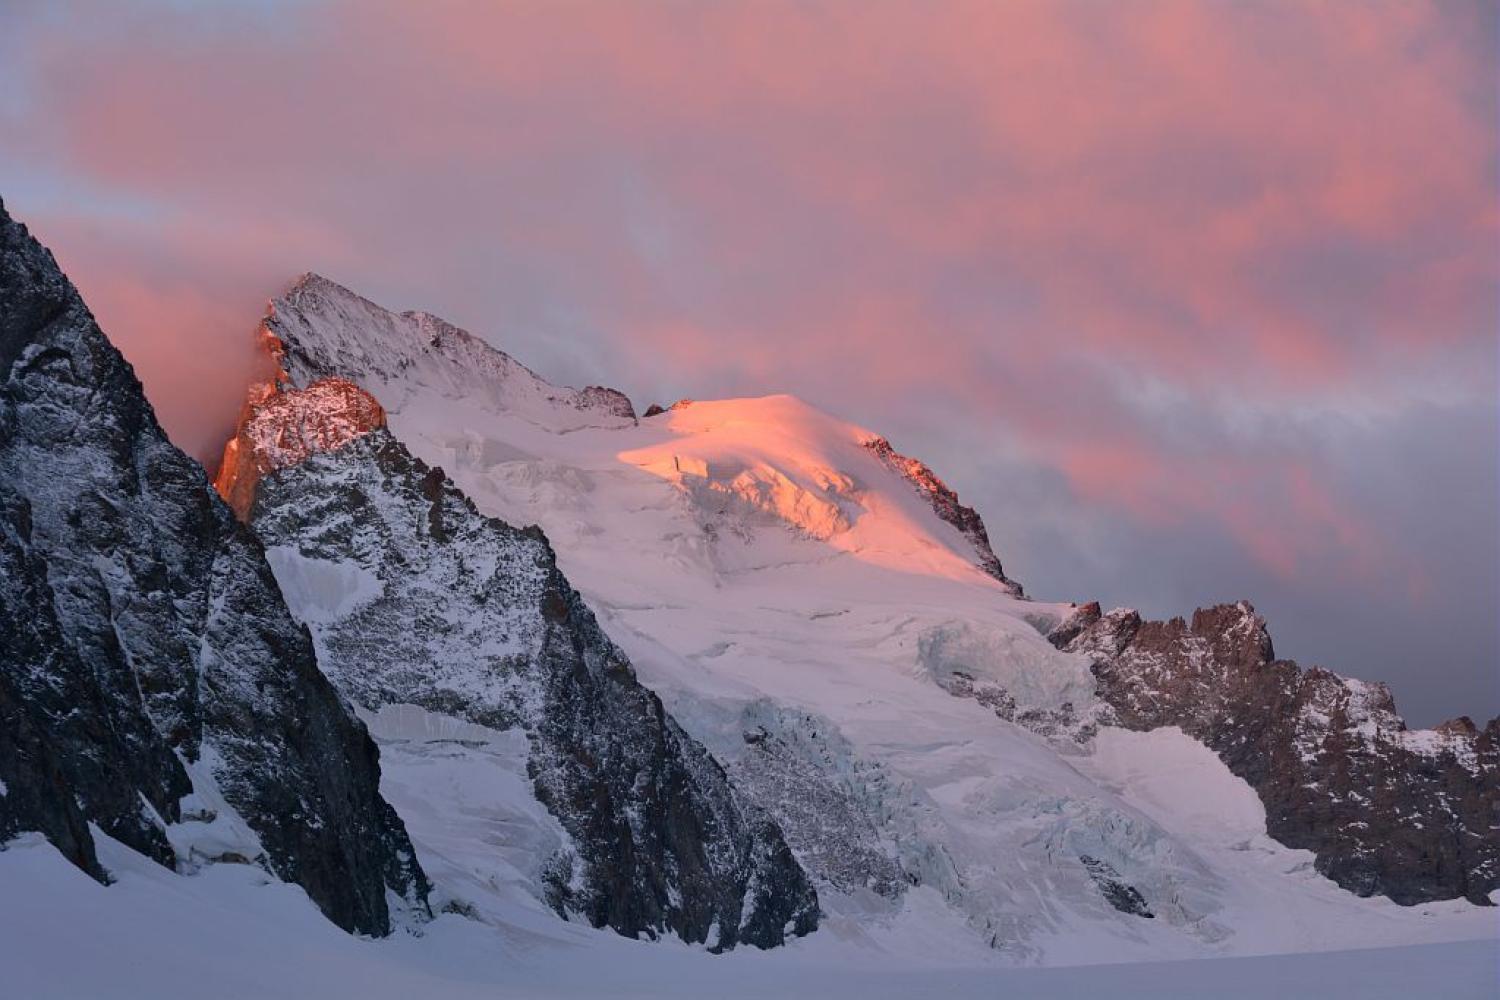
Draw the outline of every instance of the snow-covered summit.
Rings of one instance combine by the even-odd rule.
[[[786,525],[838,552],[890,569],[968,580],[986,572],[1004,584],[1013,597],[1021,589],[1004,578],[975,512],[965,507],[971,523],[944,515],[957,507],[957,497],[923,463],[901,456],[875,433],[833,417],[795,397],[782,395],[680,404],[662,412],[651,426],[668,433],[639,448],[619,452],[619,459],[676,485],[711,523],[726,523],[744,533],[759,521]]]
[[[492,467],[532,456],[583,456],[620,468],[634,468],[665,482],[695,511],[711,573],[734,572],[765,559],[823,559],[836,553],[898,572],[981,582],[986,577],[1008,596],[1019,596],[1021,587],[1004,576],[981,521],[924,463],[899,454],[879,434],[835,418],[791,396],[679,403],[641,424],[627,396],[597,385],[580,390],[553,385],[489,343],[428,313],[390,311],[319,275],[309,273],[271,303],[261,328],[263,342],[285,384],[302,388],[329,376],[351,380],[380,400],[400,438],[427,440],[433,450],[417,452],[448,467]],[[791,554],[770,525],[817,542],[823,547]]]
[[[287,378],[300,387],[324,375],[342,374],[358,380],[392,411],[400,410],[409,394],[426,391],[455,399],[481,399],[512,412],[532,415],[559,428],[634,425],[635,414],[625,395],[596,386],[579,390],[551,385],[504,352],[437,317],[421,311],[390,312],[323,276],[308,272],[272,302],[261,329],[277,342],[269,345]]]

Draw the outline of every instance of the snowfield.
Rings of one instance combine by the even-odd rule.
[[[381,941],[348,936],[326,921],[297,887],[275,882],[251,866],[217,865],[191,877],[174,874],[100,835],[101,857],[119,880],[107,888],[89,879],[37,836],[27,835],[0,853],[0,960],[6,996],[31,1000],[164,1000],[357,997],[361,1000],[486,1000],[571,997],[668,998],[859,997],[863,1000],[960,1000],[967,997],[1255,998],[1397,1000],[1440,995],[1449,1000],[1492,998],[1500,984],[1495,941],[1485,940],[1370,950],[1194,961],[1026,970],[958,963],[914,940],[905,949],[882,954],[818,935],[773,952],[738,951],[716,956],[672,942],[635,942],[520,909],[499,927],[442,914],[418,937],[402,932]]]

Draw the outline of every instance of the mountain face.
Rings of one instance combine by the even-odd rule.
[[[1138,731],[1175,725],[1216,752],[1232,771],[1255,789],[1265,806],[1268,833],[1283,844],[1316,852],[1318,871],[1362,897],[1380,893],[1403,905],[1460,897],[1482,905],[1500,884],[1500,838],[1495,832],[1500,812],[1500,718],[1480,730],[1466,717],[1429,731],[1407,731],[1387,688],[1276,658],[1264,620],[1244,602],[1197,610],[1191,620],[1145,621],[1134,611],[1118,610],[1103,616],[1097,604],[1083,606],[1050,634],[1060,648],[1089,655],[1101,698],[1113,708],[1118,724]]]
[[[165,866],[187,871],[212,862],[251,863],[301,886],[330,920],[351,931],[386,935],[397,918],[425,916],[427,883],[401,822],[380,794],[376,746],[317,668],[309,635],[289,615],[259,544],[211,490],[200,468],[166,440],[130,366],[105,337],[52,256],[0,208],[0,844],[23,831],[41,831],[69,860],[102,882],[110,877],[99,861],[93,827]]]
[[[914,956],[933,963],[1086,963],[1406,944],[1494,933],[1473,919],[1495,887],[1496,723],[1406,732],[1383,689],[1279,661],[1249,605],[1205,610],[1186,623],[1025,599],[992,550],[982,520],[928,467],[879,436],[787,396],[680,403],[642,415],[616,390],[555,387],[486,342],[425,313],[392,313],[314,274],[274,301],[260,333],[278,376],[253,391],[215,484],[254,534],[211,494],[201,473],[163,439],[135,380],[44,252],[6,219],[0,322],[0,841],[36,829],[97,879],[124,853],[98,830],[179,871],[213,861],[253,861],[300,885],[341,926],[376,934],[428,906],[492,925],[503,942],[565,942],[587,961],[638,947],[581,926],[704,943],[715,951],[819,930],[797,952]]]
[[[219,489],[247,501],[248,521],[263,541],[292,608],[312,628],[324,672],[353,700],[368,711],[404,704],[499,731],[522,730],[529,743],[528,772],[536,797],[561,823],[569,842],[538,862],[543,894],[554,910],[631,937],[668,933],[721,950],[743,943],[769,948],[817,926],[817,897],[772,819],[740,798],[717,762],[664,711],[561,573],[544,535],[481,515],[441,472],[417,460],[382,427],[381,408],[367,393],[336,377],[271,392],[253,405],[228,451]]]
[[[982,521],[922,462],[899,453],[883,438],[785,396],[652,406],[640,420],[618,392],[556,388],[485,342],[424,314],[389,312],[327,280],[308,275],[272,305],[261,334],[281,369],[280,409],[315,394],[346,400],[350,384],[380,399],[381,421],[284,412],[239,440],[298,458],[260,461],[251,520],[269,543],[278,574],[343,687],[367,708],[401,703],[528,735],[533,790],[568,827],[565,873],[597,872],[603,863],[553,789],[585,778],[554,767],[586,738],[572,721],[548,731],[560,695],[530,663],[569,643],[604,672],[573,686],[586,707],[598,678],[635,690],[634,672],[664,702],[664,743],[706,748],[723,767],[738,817],[768,816],[817,889],[823,926],[836,935],[925,934],[943,925],[947,947],[976,946],[1025,961],[1092,960],[1371,943],[1427,933],[1433,914],[1360,899],[1331,882],[1400,901],[1485,896],[1490,849],[1452,848],[1455,838],[1484,839],[1492,738],[1406,733],[1375,755],[1341,751],[1340,691],[1374,690],[1338,683],[1237,681],[1261,660],[1254,629],[1235,647],[1243,624],[1181,626],[1178,645],[1150,638],[1154,626],[1024,598],[991,549]],[[548,882],[554,904],[621,928],[669,929],[693,940],[738,889],[721,904],[674,917],[671,885],[643,910],[603,909]],[[615,741],[639,722],[615,720],[594,758],[661,774],[658,737]],[[608,885],[627,886],[677,834],[651,817],[639,861],[609,866]],[[1307,748],[1316,712],[1328,714],[1315,771],[1291,769]],[[359,430],[350,443],[307,449],[328,421]],[[604,777],[600,816],[613,817],[624,786]],[[601,620],[595,625],[567,583],[545,583],[560,566]],[[1176,693],[1153,707],[1132,676]],[[487,670],[456,670],[469,649],[482,650]],[[1408,854],[1402,866],[1368,860],[1374,851]],[[550,542],[505,525],[538,523]],[[549,648],[548,628],[581,637]],[[744,872],[738,845],[721,871]],[[1463,806],[1445,819],[1443,794]],[[1276,760],[1270,784],[1255,767]],[[1381,819],[1359,797],[1379,796]],[[646,695],[615,695],[627,708]]]
[[[528,733],[532,790],[563,823],[565,847],[534,858],[554,903],[625,930],[669,929],[691,940],[772,942],[779,922],[801,930],[811,892],[790,876],[781,837],[813,883],[828,933],[862,938],[888,924],[928,935],[935,911],[958,947],[1034,960],[1079,946],[1070,928],[1090,926],[1091,954],[1127,957],[1138,949],[1215,947],[1228,934],[1231,901],[1211,863],[1077,763],[1098,706],[1085,659],[1057,652],[1031,622],[1062,618],[1066,608],[1020,600],[969,510],[922,463],[870,446],[877,436],[786,397],[680,403],[639,422],[618,392],[555,388],[486,343],[425,314],[391,313],[322,278],[307,276],[271,305],[261,336],[281,369],[277,412],[341,379],[378,398],[387,427],[261,476],[250,513],[295,608],[313,628],[325,666],[364,707],[414,704],[445,717]],[[684,868],[696,872],[700,840],[715,889],[677,895]],[[613,641],[604,640],[577,596],[550,578],[555,564],[577,584]],[[740,886],[766,918],[734,919]],[[326,420],[286,412],[269,425],[297,429]],[[240,434],[300,446],[305,433]],[[504,524],[540,523],[551,546]],[[468,871],[485,864],[482,844],[462,849]],[[672,803],[698,800],[691,823]],[[666,706],[643,694],[626,662]],[[618,860],[627,827],[633,858]],[[553,692],[557,672],[579,680]],[[578,892],[557,890],[571,869]]]

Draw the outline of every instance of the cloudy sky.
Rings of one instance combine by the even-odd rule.
[[[1413,722],[1500,713],[1500,553],[1497,310],[1500,240],[1496,6],[1484,0],[1424,3],[497,3],[301,0],[0,3],[0,197],[51,246],[136,367],[173,438],[199,456],[214,455],[234,416],[249,365],[249,336],[266,300],[302,271],[318,270],[391,307],[429,309],[481,334],[557,382],[611,384],[646,402],[789,391],[882,433],[931,464],[983,513],[1007,569],[1039,597],[1126,603],[1158,616],[1247,596],[1269,617],[1280,654],[1390,684]]]

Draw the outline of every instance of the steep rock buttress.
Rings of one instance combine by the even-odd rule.
[[[167,441],[129,364],[107,339],[49,252],[0,209],[0,783],[0,842],[21,831],[40,831],[79,867],[104,880],[90,825],[166,866],[187,870],[215,861],[259,864],[286,881],[298,883],[331,920],[350,931],[384,935],[399,914],[426,915],[426,882],[402,823],[380,794],[377,748],[318,669],[309,635],[290,616],[259,544],[213,493],[199,466]]]

